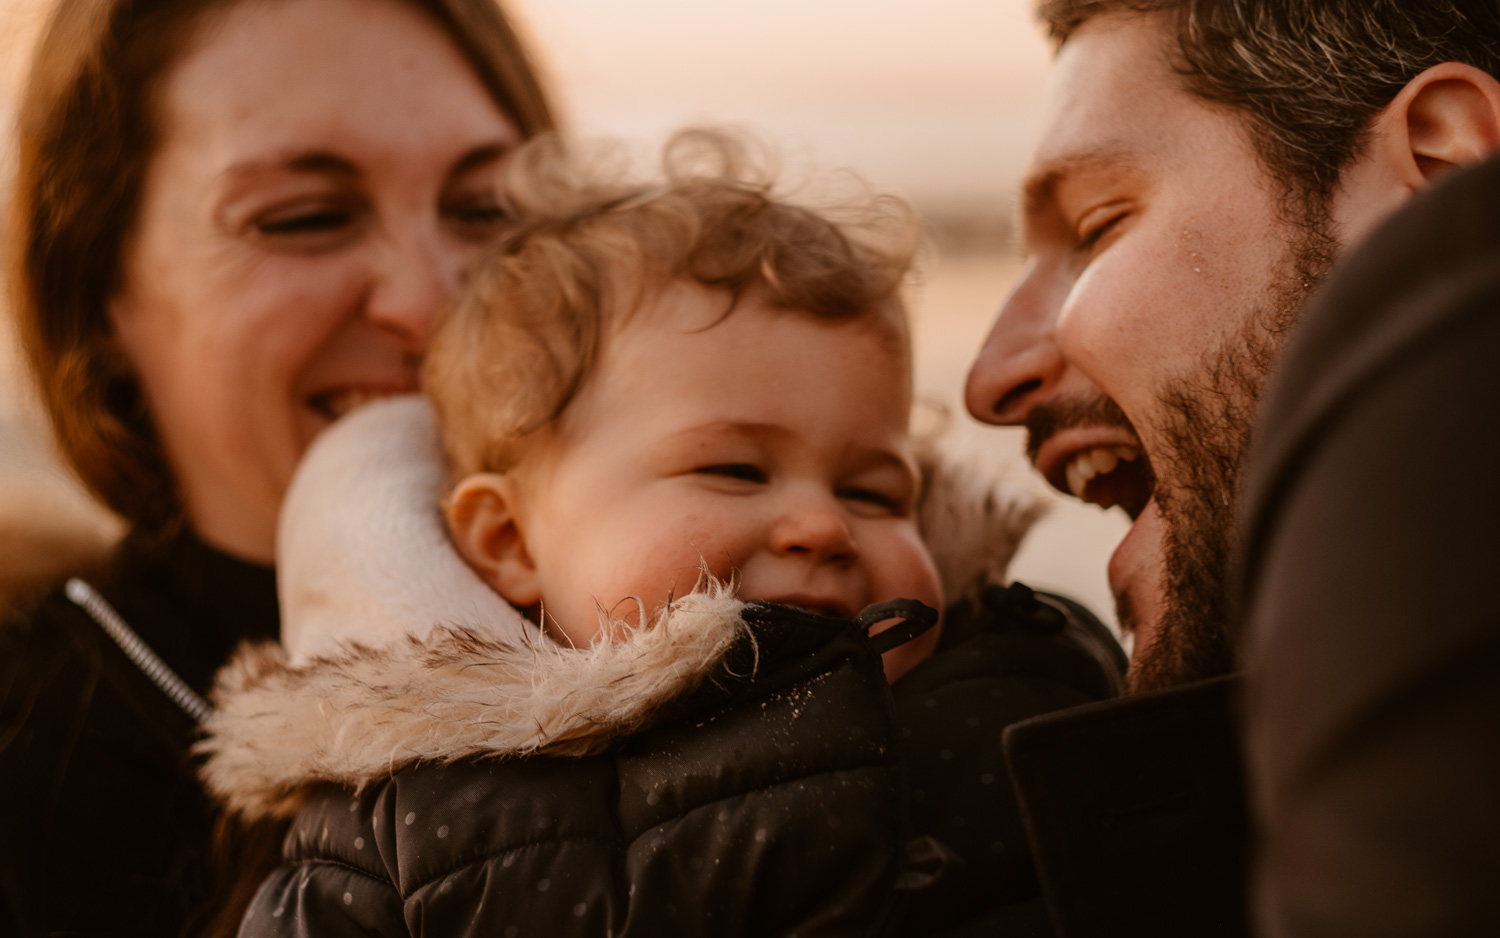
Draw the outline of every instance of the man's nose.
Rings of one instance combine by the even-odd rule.
[[[462,279],[462,261],[451,246],[445,245],[439,234],[415,232],[389,244],[379,257],[366,307],[366,316],[373,323],[395,334],[409,351],[423,352],[437,315],[456,295]]]
[[[965,392],[967,410],[979,421],[1009,426],[1022,424],[1033,407],[1039,402],[1053,396],[1064,374],[1065,362],[1056,343],[1056,323],[1062,297],[1048,288],[1032,267],[1025,275],[1006,301],[970,369]]]
[[[844,515],[834,498],[830,496],[826,498],[799,498],[787,506],[776,520],[770,533],[769,546],[776,555],[804,558],[816,562],[845,562],[855,560],[860,554]]]

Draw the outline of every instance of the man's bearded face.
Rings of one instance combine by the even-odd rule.
[[[1155,640],[1133,660],[1130,688],[1139,691],[1167,687],[1229,673],[1235,666],[1236,636],[1232,630],[1228,590],[1233,547],[1237,540],[1239,486],[1258,404],[1270,368],[1280,353],[1286,333],[1329,264],[1333,241],[1324,222],[1313,218],[1293,229],[1305,233],[1303,242],[1291,244],[1286,264],[1278,271],[1258,305],[1246,312],[1242,334],[1212,352],[1200,376],[1169,382],[1160,393],[1165,424],[1159,430],[1167,445],[1157,460],[1155,496],[1166,528],[1164,602]],[[1133,611],[1123,602],[1117,610],[1123,628],[1134,629]]]
[[[1052,78],[1050,113],[1025,189],[1022,221],[1029,262],[971,370],[967,395],[970,412],[986,422],[1027,425],[1036,468],[1059,490],[1096,504],[1123,507],[1135,522],[1111,559],[1109,574],[1123,625],[1136,635],[1131,683],[1138,691],[1223,674],[1234,667],[1225,588],[1239,478],[1258,397],[1290,325],[1336,248],[1323,207],[1294,198],[1264,169],[1241,115],[1189,94],[1170,65],[1165,32],[1152,17],[1104,15],[1086,25],[1061,49]]]

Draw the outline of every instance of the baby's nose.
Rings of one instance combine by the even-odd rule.
[[[787,511],[777,521],[770,535],[770,547],[777,554],[806,557],[817,562],[848,561],[858,558],[859,552],[844,515],[835,504],[811,504],[803,503]]]

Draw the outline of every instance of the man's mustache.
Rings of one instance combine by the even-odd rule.
[[[1102,395],[1090,397],[1065,398],[1044,402],[1032,408],[1025,420],[1028,459],[1035,463],[1041,448],[1051,437],[1061,432],[1078,427],[1113,427],[1125,429],[1139,441],[1139,435],[1126,414],[1112,398]]]

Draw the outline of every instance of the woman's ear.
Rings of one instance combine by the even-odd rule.
[[[1449,62],[1428,69],[1410,81],[1376,121],[1375,134],[1387,145],[1386,157],[1394,161],[1399,174],[1413,191],[1419,190],[1449,170],[1479,162],[1500,149],[1500,81],[1485,71],[1465,64]]]
[[[470,476],[459,483],[445,504],[445,515],[451,536],[461,555],[483,580],[511,603],[524,609],[541,602],[540,577],[516,517],[515,506],[517,502],[514,479],[503,475],[484,473]]]

